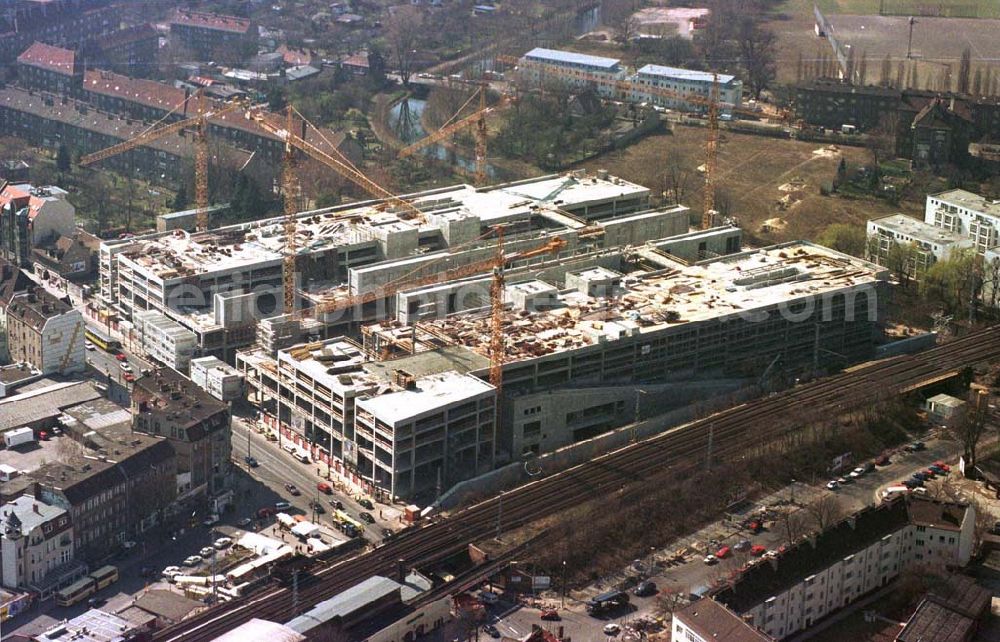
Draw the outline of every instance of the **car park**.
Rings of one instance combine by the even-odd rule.
[[[834,490],[838,489],[840,484],[837,480],[831,480],[826,484],[826,488],[830,490]]]
[[[604,634],[611,636],[615,636],[619,634],[621,630],[620,624],[615,623],[607,623],[603,628]]]
[[[373,516],[369,513],[365,512],[361,512],[359,515],[360,519],[370,524],[374,524],[375,520]]]

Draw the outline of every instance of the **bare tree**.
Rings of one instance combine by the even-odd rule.
[[[985,391],[973,391],[973,397],[969,403],[969,407],[964,418],[956,426],[954,430],[956,436],[963,445],[966,474],[975,469],[977,461],[977,454],[979,442],[985,429],[988,407],[988,401],[987,397],[980,398],[980,395],[988,395]]]
[[[679,154],[671,154],[668,159],[662,175],[663,183],[663,194],[665,201],[671,204],[679,204],[684,202],[690,188],[693,177],[693,173],[689,162]]]
[[[759,99],[762,92],[768,88],[776,77],[776,60],[777,42],[775,34],[771,30],[761,27],[755,18],[747,18],[742,22],[739,34],[738,42],[743,66],[746,71],[747,80],[751,93],[755,99]]]
[[[831,494],[827,494],[805,506],[803,510],[813,519],[819,530],[824,530],[838,521],[844,516],[845,512],[843,505],[837,497]]]
[[[636,0],[605,0],[602,9],[605,24],[614,31],[614,39],[627,47],[631,41],[637,35],[639,24],[636,14],[640,3]]]
[[[891,78],[892,70],[891,59],[888,53],[884,58],[881,64],[879,83],[884,86],[889,86],[893,83]]]
[[[867,81],[867,69],[868,65],[867,50],[864,50],[858,65],[857,77],[858,79],[857,84],[860,86],[865,86]]]
[[[681,591],[670,588],[665,588],[660,590],[655,600],[654,607],[654,612],[657,616],[665,619],[672,618],[673,613],[683,604],[684,597]]]
[[[806,514],[801,510],[788,510],[782,514],[778,521],[785,536],[786,544],[791,545],[801,537],[808,532],[808,528]]]
[[[973,79],[971,90],[972,95],[976,97],[981,97],[983,93],[983,71],[981,67],[977,67]]]
[[[395,6],[385,23],[384,28],[385,37],[390,50],[390,55],[404,86],[408,86],[413,69],[417,48],[421,41],[423,26],[423,14],[417,7],[410,5]]]

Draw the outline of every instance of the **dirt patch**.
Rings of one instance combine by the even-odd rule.
[[[812,151],[813,155],[824,158],[838,158],[842,155],[840,149],[834,145],[823,147]]]

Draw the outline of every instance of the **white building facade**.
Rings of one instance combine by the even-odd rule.
[[[135,332],[144,353],[158,362],[180,372],[187,372],[197,347],[197,338],[195,334],[177,322],[154,309],[135,313]]]
[[[69,565],[74,559],[73,531],[69,514],[62,508],[47,505],[26,494],[0,507],[0,526],[2,533],[0,540],[0,568],[2,572],[2,586],[14,589],[29,589],[43,585],[48,576]]]
[[[741,81],[730,75],[649,64],[639,69],[630,80],[633,86],[631,94],[633,102],[643,102],[675,109],[690,109],[692,106],[704,111],[704,105],[684,100],[683,96],[692,96],[702,101],[708,101],[711,97],[713,84],[717,84],[720,106],[723,111],[740,107],[741,103],[743,86]],[[667,97],[655,91],[656,89],[665,90],[679,94],[676,98]]]
[[[955,189],[926,196],[924,223],[954,232],[970,239],[977,253],[982,254],[1000,244],[1000,201],[992,200],[965,190]]]
[[[190,360],[190,373],[192,381],[214,397],[222,401],[232,401],[243,397],[245,393],[245,379],[241,373],[221,360],[215,357],[204,357]]]

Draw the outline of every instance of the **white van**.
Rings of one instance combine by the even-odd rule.
[[[881,492],[883,502],[884,501],[900,495],[906,495],[911,491],[908,487],[899,485],[901,486],[892,486],[888,487]]]
[[[306,464],[311,463],[311,459],[307,452],[302,450],[298,450],[292,454],[301,462]]]

